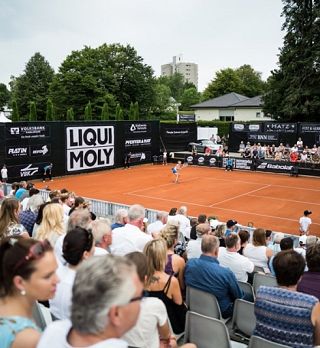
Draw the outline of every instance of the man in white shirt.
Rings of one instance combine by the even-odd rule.
[[[147,228],[147,230],[148,234],[153,235],[154,233],[158,233],[166,224],[168,219],[168,213],[164,211],[161,211],[157,212],[156,218],[158,219],[154,222],[149,224]]]
[[[202,241],[202,237],[210,232],[211,230],[209,223],[201,223],[196,226],[196,232],[197,238],[198,239],[194,240],[191,239],[188,243],[187,250],[186,248],[187,256],[188,260],[194,258],[199,258],[202,253],[201,246]]]
[[[312,223],[312,221],[310,217],[308,216],[313,213],[312,212],[308,210],[305,210],[304,212],[304,216],[300,217],[299,222],[300,232],[302,235],[304,234],[308,235],[310,231],[309,230],[310,226]]]
[[[128,223],[123,227],[115,228],[112,232],[112,245],[111,250],[112,254],[123,256],[131,252],[138,251],[143,252],[144,247],[152,238],[149,234],[142,232],[143,222],[144,217],[145,219],[145,208],[140,205],[134,205],[129,208],[128,214]]]
[[[142,298],[143,286],[138,277],[135,267],[132,262],[124,258],[107,255],[106,256],[94,257],[81,264],[78,270],[74,281],[71,311],[71,320],[56,321],[49,325],[41,337],[38,348],[45,348],[54,346],[55,348],[76,347],[81,347],[128,348],[127,342],[119,338],[136,324],[140,310],[140,303]]]
[[[230,268],[233,273],[238,281],[247,282],[248,278],[248,273],[252,273],[254,269],[254,265],[252,261],[251,261],[246,257],[238,253],[241,246],[241,242],[238,234],[233,232],[228,236],[225,239],[226,248],[222,247],[219,248],[218,260],[221,266]]]
[[[112,233],[110,223],[107,219],[97,219],[94,221],[92,221],[91,225],[92,233],[94,237],[95,243],[95,255],[103,255],[111,252],[110,247],[112,243]]]
[[[178,210],[176,215],[170,217],[170,219],[175,220],[179,222],[179,232],[181,232],[186,239],[190,239],[190,235],[191,227],[189,218],[187,216],[187,207],[185,206],[181,206]]]

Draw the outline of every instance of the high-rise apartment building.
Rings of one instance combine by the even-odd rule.
[[[193,83],[198,89],[198,65],[194,63],[184,62],[182,62],[182,58],[183,57],[179,56],[178,57],[174,56],[173,59],[172,63],[162,65],[161,68],[161,75],[164,76],[171,76],[175,73],[179,73],[183,75],[185,82],[189,82]]]

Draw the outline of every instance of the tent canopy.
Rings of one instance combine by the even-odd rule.
[[[3,112],[0,112],[0,123],[13,122],[5,116]]]

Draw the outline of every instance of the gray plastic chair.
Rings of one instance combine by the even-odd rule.
[[[229,334],[225,325],[223,322],[217,319],[208,317],[194,312],[188,311],[186,319],[186,323],[184,343],[188,343],[188,342],[196,344],[200,348],[243,348],[248,346],[241,343],[235,342],[230,340]]]
[[[239,336],[248,340],[253,333],[256,323],[256,318],[254,312],[254,303],[246,301],[238,298],[235,302],[234,307],[232,322],[232,329],[234,334]]]
[[[266,275],[258,273],[256,273],[254,274],[253,283],[253,289],[256,296],[257,292],[258,289],[261,285],[273,287],[278,287],[277,281],[275,276],[270,275]]]
[[[254,293],[253,288],[250,284],[246,282],[238,281],[238,284],[239,286],[245,294],[246,296],[246,300],[252,302],[254,302],[255,298],[255,294]]]
[[[253,335],[250,340],[248,348],[288,348],[289,346],[284,345],[273,342],[270,341]]]
[[[216,297],[214,295],[204,291],[188,286],[186,292],[187,290],[187,304],[190,310],[199,314],[213,318],[222,319],[220,307]]]

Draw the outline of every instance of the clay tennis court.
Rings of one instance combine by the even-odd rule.
[[[311,227],[311,233],[320,236],[320,178],[312,177],[291,177],[287,175],[239,171],[227,172],[221,169],[204,167],[188,166],[181,171],[181,184],[174,184],[171,169],[172,165],[146,165],[129,168],[129,170],[118,169],[61,178],[56,178],[50,185],[50,189],[60,189],[65,187],[79,195],[86,197],[127,204],[139,203],[148,208],[168,211],[172,207],[187,206],[189,216],[196,216],[200,213],[216,216],[220,221],[234,219],[244,226],[251,222],[257,227],[261,227],[293,234],[298,234],[298,219],[303,215],[303,211],[307,209],[313,212],[311,216],[313,223]],[[43,183],[40,187],[45,187]]]

